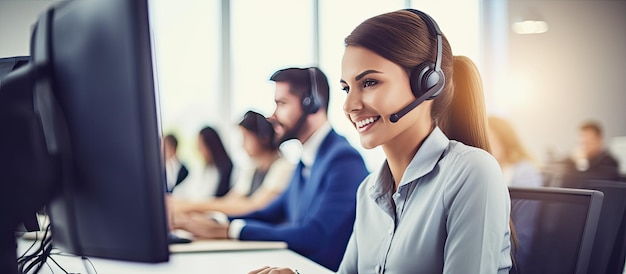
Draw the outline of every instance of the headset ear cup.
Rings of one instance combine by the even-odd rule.
[[[311,112],[313,100],[312,99],[310,96],[307,96],[302,99],[302,107],[304,111],[305,112],[310,114],[313,112]]]
[[[443,87],[445,80],[445,76],[444,76],[442,71],[438,71],[434,70],[428,77],[427,82],[429,88],[437,88],[437,91],[432,95],[428,98],[425,100],[429,100],[433,99],[439,95],[443,89]]]
[[[431,63],[427,62],[423,62],[414,68],[410,77],[410,83],[412,91],[415,97],[418,98],[424,94],[428,89],[426,82],[428,78],[433,72],[433,67]]]
[[[316,69],[312,68],[308,69],[309,74],[311,89],[309,94],[302,99],[302,108],[305,113],[310,114],[316,113],[319,109],[321,105],[318,92],[317,84]]]
[[[307,96],[302,99],[301,104],[302,108],[305,113],[310,114],[316,113],[319,109],[321,105],[318,98],[317,100],[314,95],[309,95],[311,96]]]
[[[434,63],[425,62],[418,65],[413,71],[411,77],[411,88],[414,95],[418,98],[423,95],[431,89],[441,85],[444,80],[442,72],[436,72]],[[441,89],[435,93],[425,100],[430,100],[436,97],[441,91]]]

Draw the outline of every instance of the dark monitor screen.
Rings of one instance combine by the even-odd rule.
[[[602,203],[603,195],[600,191],[557,188],[521,188],[509,187],[511,199],[511,215],[518,241],[515,257],[517,273],[586,273]]]
[[[153,74],[154,69],[147,0],[90,0],[59,2],[41,15],[33,29],[31,44],[32,62],[0,87],[0,104],[11,107],[0,110],[7,117],[13,115],[16,119],[0,119],[0,127],[4,124],[21,126],[20,117],[24,116],[28,124],[2,134],[2,157],[9,158],[0,169],[17,187],[5,196],[18,208],[36,208],[30,204],[48,203],[54,247],[78,255],[142,262],[163,262],[169,259],[168,238],[164,196],[165,176],[162,158],[158,103]],[[31,174],[37,174],[38,165],[24,166],[32,158],[54,163],[41,163],[49,177],[27,180]],[[24,174],[11,176],[16,168],[28,171]],[[50,193],[49,195],[29,196],[29,193]],[[4,136],[17,136],[23,133],[28,139]],[[29,187],[29,183],[42,184],[46,184]],[[43,152],[51,157],[39,157]],[[5,139],[13,143],[9,146]]]

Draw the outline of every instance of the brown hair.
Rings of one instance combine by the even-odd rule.
[[[261,114],[255,111],[249,110],[245,114],[239,125],[243,128],[254,134],[254,135],[259,141],[263,149],[270,151],[278,151],[279,147],[278,143],[274,142],[275,136],[275,132],[273,128],[271,123]]]
[[[312,80],[316,79],[317,95],[320,100],[320,108],[323,109],[327,114],[329,102],[329,84],[326,76],[318,67],[304,68],[295,68],[287,68],[276,71],[270,78],[271,81],[278,82],[284,82],[288,83],[290,87],[289,92],[292,94],[297,96],[302,99],[308,96],[312,96],[313,88]],[[315,73],[315,77],[312,77],[311,73]]]
[[[502,118],[494,116],[490,116],[488,119],[488,126],[500,141],[504,148],[504,157],[508,163],[516,163],[523,160],[528,160],[534,162],[533,158],[530,155],[525,148],[517,135],[515,130],[509,122]]]
[[[602,137],[603,135],[602,127],[601,126],[599,122],[591,120],[590,120],[582,123],[579,127],[580,130],[588,130],[592,131],[598,136]]]
[[[445,84],[442,92],[434,99],[431,114],[434,123],[438,125],[446,134],[450,138],[471,146],[489,150],[486,132],[486,115],[482,91],[482,85],[479,73],[472,61],[468,58],[463,56],[453,56],[451,48],[445,36],[442,33],[442,54],[441,65],[445,78]],[[345,39],[345,46],[358,46],[366,48],[404,68],[405,72],[410,76],[414,68],[423,62],[435,62],[437,47],[436,38],[431,35],[425,22],[417,15],[410,11],[400,10],[373,17],[365,21],[355,28],[351,34]]]
[[[168,134],[162,138],[164,143],[169,143],[175,151],[177,149],[178,145],[178,141],[176,137],[172,134]]]
[[[229,191],[230,187],[231,176],[233,169],[233,163],[225,148],[219,135],[215,129],[209,126],[206,126],[200,130],[199,135],[202,142],[210,151],[215,165],[219,173],[219,183],[215,195],[217,197],[224,196]]]

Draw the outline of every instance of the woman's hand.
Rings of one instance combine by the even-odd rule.
[[[265,267],[251,271],[247,274],[300,274],[296,271],[294,271],[288,268],[282,268],[265,266]]]

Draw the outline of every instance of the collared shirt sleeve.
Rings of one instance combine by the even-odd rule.
[[[358,241],[356,235],[358,229],[353,229],[353,231],[348,242],[347,247],[337,273],[340,274],[350,274],[359,272],[358,263],[359,252],[358,251]],[[369,175],[361,184],[357,192],[357,204],[360,204],[359,200],[362,199],[361,195],[364,193],[365,189],[370,186],[369,180],[373,179]],[[355,220],[355,227],[359,225],[356,223],[360,220]]]
[[[508,273],[510,266],[510,256],[501,252],[510,248],[510,244],[503,235],[510,235],[509,222],[510,203],[507,189],[503,181],[503,176],[499,169],[496,161],[487,152],[474,150],[458,158],[458,172],[452,175],[459,177],[444,191],[444,204],[447,208],[447,218],[446,222],[447,236],[444,249],[444,273],[495,273],[496,268],[501,273]]]
[[[228,232],[228,237],[231,239],[239,239],[242,230],[245,226],[246,225],[246,221],[242,219],[235,219],[230,222],[230,224]]]

